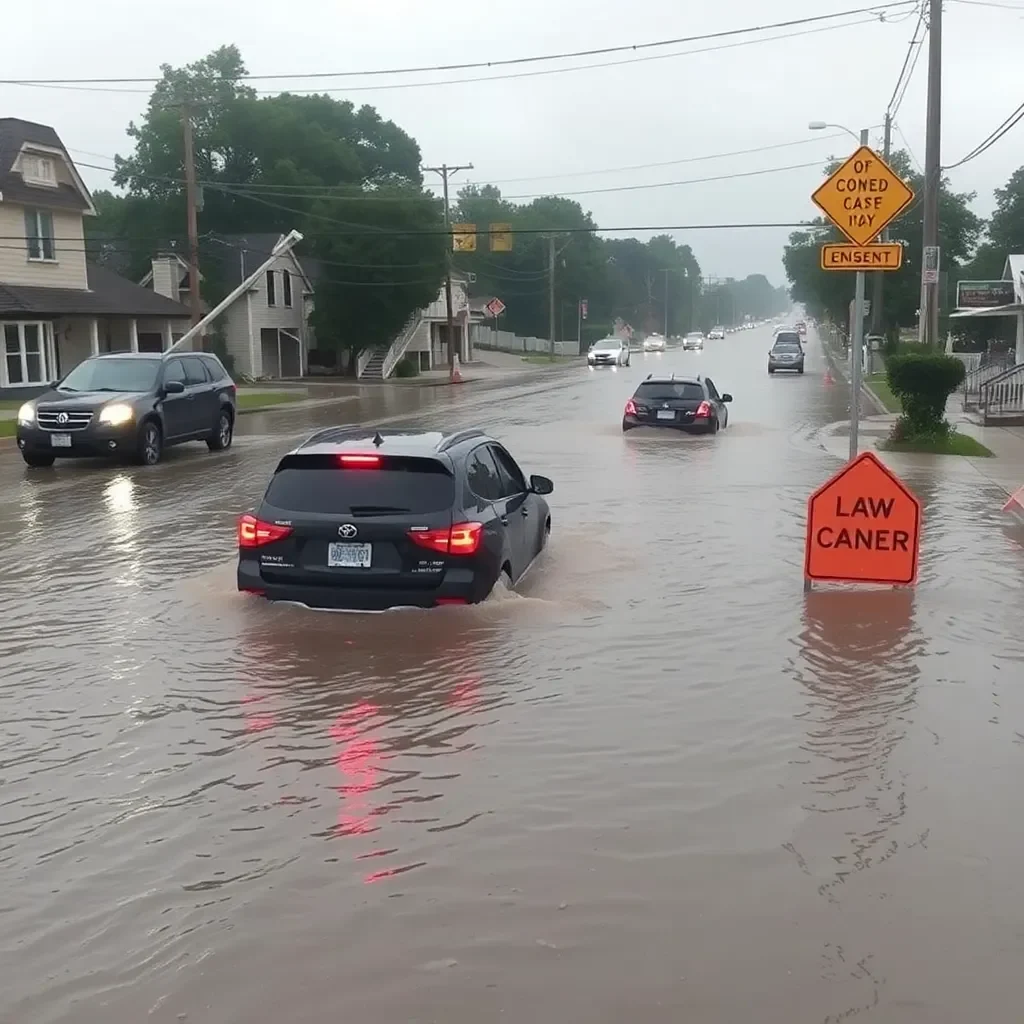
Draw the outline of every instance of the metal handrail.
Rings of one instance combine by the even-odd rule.
[[[1024,413],[1024,364],[1018,364],[992,378],[981,385],[979,397],[979,410],[984,417],[993,412],[1017,412]]]
[[[382,376],[386,380],[393,371],[398,362],[404,355],[407,348],[416,332],[423,321],[423,311],[417,311],[409,320],[402,332],[391,345],[382,366]]]

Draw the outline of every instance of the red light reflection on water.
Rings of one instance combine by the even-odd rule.
[[[379,712],[376,705],[364,702],[342,713],[331,727],[330,736],[341,747],[334,761],[343,781],[337,788],[342,801],[335,832],[339,835],[358,835],[370,833],[378,828],[370,820],[374,812],[367,795],[375,787],[378,771],[376,764],[381,746],[376,740],[362,736],[362,723]]]
[[[244,717],[246,732],[260,732],[272,728],[277,722],[277,717],[271,713],[254,710],[247,710]],[[243,706],[256,704],[267,699],[268,694],[248,694],[242,697]]]

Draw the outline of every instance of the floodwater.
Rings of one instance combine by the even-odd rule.
[[[567,368],[513,384],[380,392],[372,401],[246,417],[234,451],[176,450],[155,470],[79,464],[27,475],[11,448],[0,450],[0,922],[0,1020],[18,1022],[299,1024],[684,1021],[837,1024],[855,1017],[895,1024],[1009,1020],[1017,1014],[1024,935],[1022,776],[1024,769],[1024,547],[998,514],[1005,496],[928,461],[905,476],[926,507],[922,569],[917,591],[802,592],[802,519],[807,495],[839,465],[816,444],[818,428],[845,415],[845,390],[828,382],[813,342],[805,377],[766,377],[767,328],[709,343],[705,352],[640,355],[623,371]],[[272,606],[233,591],[234,517],[257,498],[275,458],[315,423],[408,414],[408,423],[488,426],[528,469],[554,478],[552,546],[522,589],[475,608],[356,616]],[[649,370],[699,371],[735,396],[730,429],[711,439],[620,434],[623,402]]]

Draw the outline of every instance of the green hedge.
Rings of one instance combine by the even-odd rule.
[[[897,430],[904,437],[910,438],[941,433],[946,428],[945,411],[947,400],[963,380],[966,373],[964,363],[960,360],[936,351],[901,351],[888,359],[886,369],[887,382],[891,391],[901,400],[904,411]]]

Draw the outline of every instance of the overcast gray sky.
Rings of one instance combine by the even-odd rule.
[[[426,163],[474,163],[462,180],[496,181],[507,195],[599,189],[720,176],[807,163],[816,165],[750,177],[576,196],[602,227],[797,220],[815,215],[809,196],[821,179],[819,167],[829,155],[850,152],[853,140],[819,137],[805,128],[809,120],[826,120],[851,127],[880,124],[918,17],[909,11],[821,32],[820,24],[787,30],[788,38],[697,53],[715,43],[692,43],[641,54],[660,58],[572,72],[464,84],[385,89],[384,84],[446,80],[628,59],[630,54],[494,71],[254,84],[331,90],[333,95],[372,105],[418,139]],[[180,0],[170,6],[111,0],[98,4],[53,0],[42,9],[32,4],[6,4],[4,34],[9,39],[38,39],[43,45],[6,47],[2,78],[156,77],[159,64],[185,65],[224,43],[238,44],[251,73],[346,71],[501,59],[689,36],[864,7],[864,0],[720,0],[712,5],[683,0],[502,0],[451,6],[419,0],[286,4],[278,0],[251,0],[243,6],[220,0]],[[1024,0],[946,0],[943,163],[953,163],[980,141],[1020,103],[1023,79]],[[149,90],[114,92],[0,85],[0,113],[54,125],[75,159],[101,164],[130,149],[123,129],[144,111]],[[706,275],[739,276],[762,271],[776,284],[784,283],[781,256],[786,230],[673,231],[678,240],[691,245]],[[993,194],[1024,161],[1024,126],[951,176],[956,189],[977,191],[976,213],[989,215]],[[917,160],[923,162],[927,57],[923,52],[899,113],[895,147],[907,140]],[[610,173],[583,173],[803,142],[755,154]],[[110,186],[105,173],[82,167],[83,178],[93,188]]]

